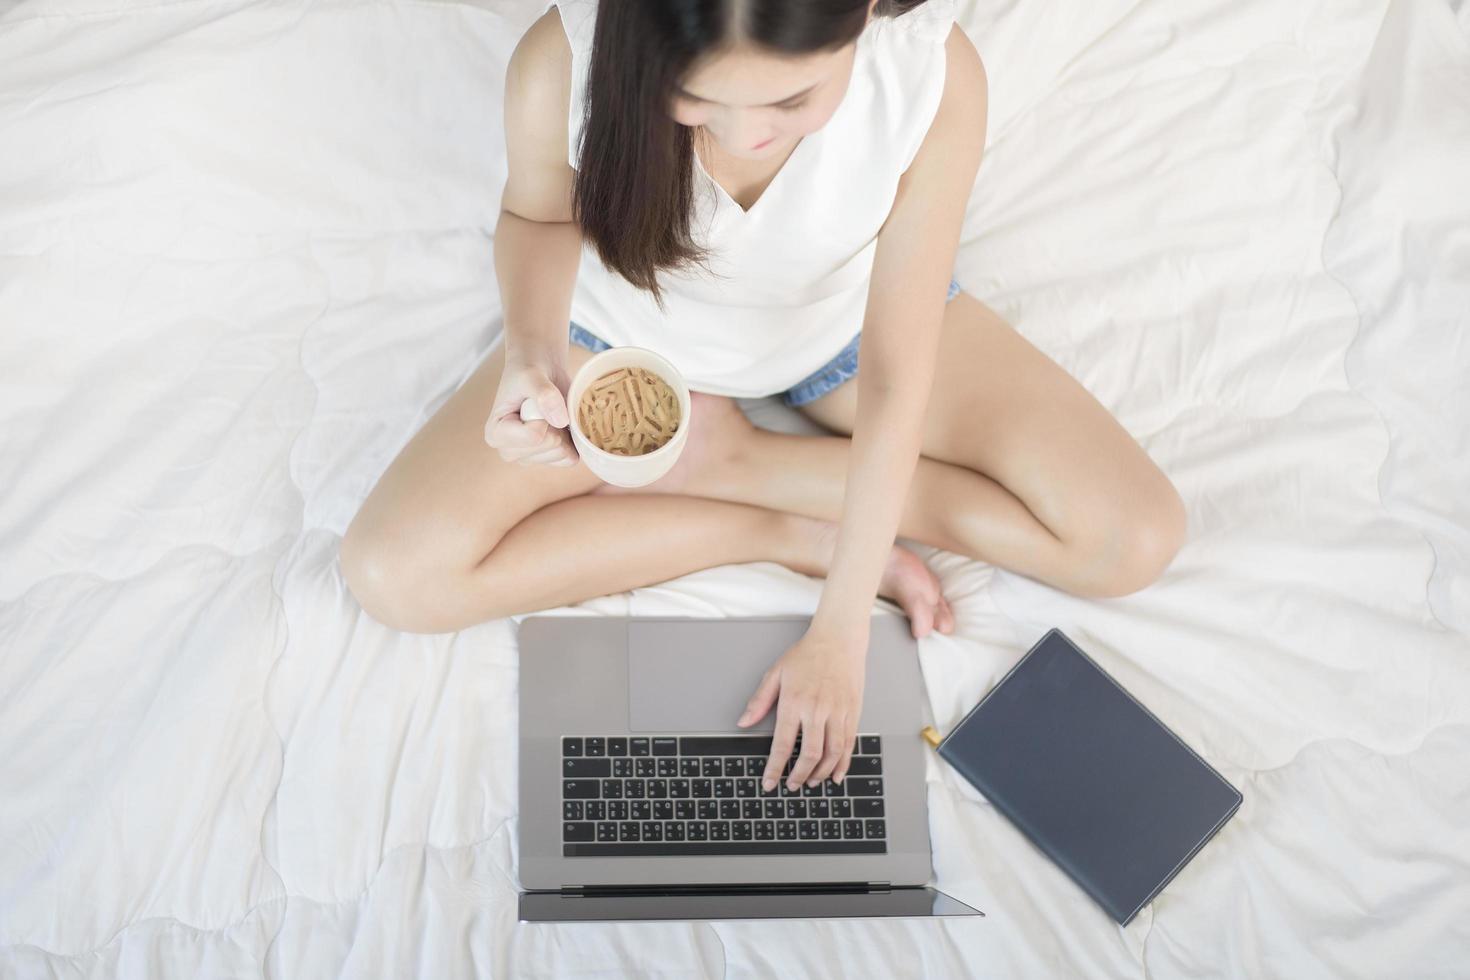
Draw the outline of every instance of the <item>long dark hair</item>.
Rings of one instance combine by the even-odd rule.
[[[573,189],[573,212],[587,240],[593,243],[605,264],[663,305],[657,278],[659,270],[705,263],[708,251],[694,239],[690,227],[693,202],[693,133],[669,116],[669,97],[683,74],[699,56],[725,46],[737,37],[777,53],[800,54],[840,48],[857,39],[866,21],[867,0],[602,0],[598,9],[584,103],[583,134]],[[874,15],[899,16],[925,0],[879,0]]]

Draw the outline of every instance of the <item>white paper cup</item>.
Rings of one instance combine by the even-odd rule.
[[[635,346],[619,346],[600,352],[585,362],[572,379],[567,396],[570,434],[577,451],[590,470],[605,482],[620,487],[633,488],[650,484],[666,474],[673,466],[687,441],[691,406],[689,388],[671,362],[653,351]],[[673,437],[661,447],[645,455],[627,456],[605,451],[594,445],[579,426],[577,407],[586,388],[603,375],[628,367],[642,368],[658,375],[676,391],[680,409],[680,421]],[[543,418],[533,399],[522,402],[520,416],[523,421]]]

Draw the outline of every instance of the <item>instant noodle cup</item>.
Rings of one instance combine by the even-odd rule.
[[[687,440],[691,401],[687,385],[671,362],[649,349],[624,345],[603,351],[587,360],[572,379],[567,395],[570,434],[583,463],[605,483],[630,488],[648,485],[666,474],[674,465]],[[523,421],[543,418],[533,399],[523,401],[519,415]]]

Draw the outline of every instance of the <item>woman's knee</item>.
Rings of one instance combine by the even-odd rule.
[[[432,579],[420,562],[405,552],[400,542],[410,536],[388,533],[359,517],[350,524],[341,541],[339,555],[344,582],[361,607],[371,618],[385,626],[404,632],[419,633],[440,633],[428,613],[425,589]]]
[[[399,610],[401,599],[397,594],[401,585],[395,574],[395,564],[382,534],[375,533],[359,515],[348,527],[340,543],[339,557],[344,583],[363,610],[373,619],[392,628],[402,628]]]
[[[1187,515],[1180,495],[1170,481],[1164,480],[1157,489],[1137,500],[1121,502],[1116,516],[1098,534],[1090,534],[1076,543],[1079,564],[1085,571],[1080,577],[1076,594],[1099,598],[1124,596],[1137,592],[1157,581],[1170,565],[1186,539]]]
[[[384,626],[406,633],[433,634],[453,632],[472,624],[516,614],[514,593],[488,557],[477,567],[458,568],[414,553],[402,544],[419,536],[401,529],[378,529],[356,520],[344,534],[339,550],[343,579],[365,613]]]

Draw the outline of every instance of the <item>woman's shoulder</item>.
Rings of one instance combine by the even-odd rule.
[[[512,54],[510,62],[512,70],[518,70],[530,76],[540,74],[556,75],[569,73],[571,62],[571,52],[558,5],[552,4],[531,26],[521,38]]]
[[[565,160],[576,168],[583,115],[583,106],[597,6],[596,0],[555,0],[546,4],[546,9],[519,41],[513,54],[507,80],[507,114],[511,111],[509,99],[520,98],[529,101],[528,112],[542,113],[547,121],[559,121],[566,149]],[[516,84],[519,71],[521,85]]]
[[[922,4],[899,15],[873,17],[860,39],[860,55],[881,87],[907,92],[916,87],[922,91],[938,87],[946,58],[946,44],[956,25],[955,0],[928,0]]]
[[[518,41],[507,66],[506,87],[507,108],[511,111],[519,109],[528,114],[566,113],[572,82],[572,53],[556,7],[552,6],[539,17]]]
[[[569,160],[569,103],[573,85],[572,56],[555,8],[545,12],[522,36],[512,54],[506,72],[504,104],[504,122],[512,183],[523,184],[526,194],[541,187],[544,181],[530,179],[533,174],[561,173],[561,165]]]
[[[537,27],[549,20],[556,30],[551,33],[560,33],[562,40],[569,43],[574,56],[581,49],[589,49],[597,17],[598,0],[544,0],[547,10],[537,23]]]
[[[947,38],[958,16],[957,0],[927,0],[917,7],[894,17],[875,18],[874,24],[879,25],[884,33],[897,35],[910,39],[942,44]]]
[[[955,0],[931,0],[895,17],[873,18],[864,34],[873,33],[861,58],[864,68],[859,92],[873,124],[874,138],[884,140],[884,152],[894,153],[898,173],[906,171],[916,156],[945,93],[948,64],[952,57],[957,29]]]

